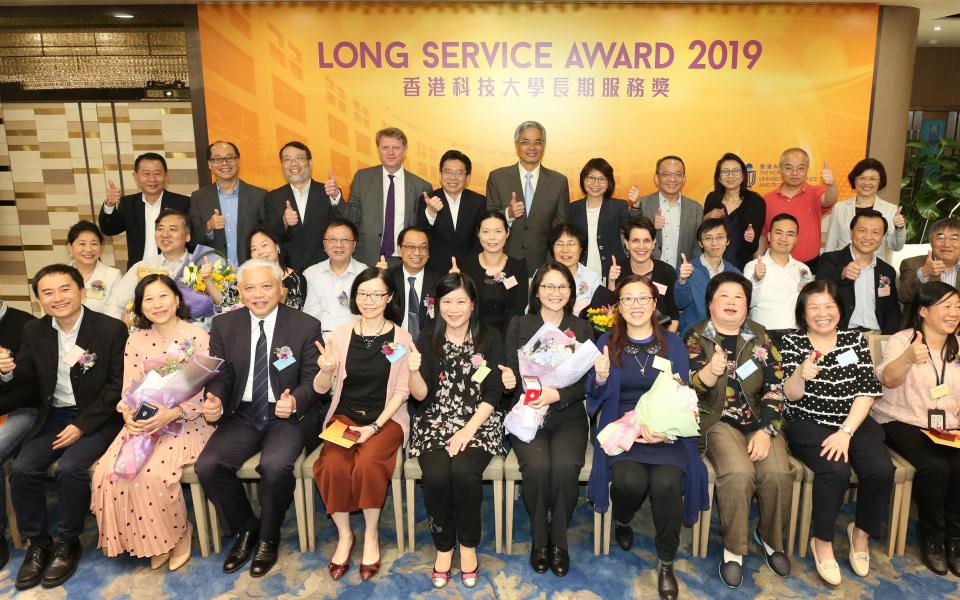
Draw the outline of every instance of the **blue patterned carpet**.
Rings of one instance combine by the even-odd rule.
[[[10,563],[0,573],[0,596],[23,598],[139,599],[252,598],[318,598],[365,599],[422,598],[532,599],[553,598],[602,599],[656,598],[655,558],[649,509],[643,508],[635,520],[636,544],[631,552],[622,552],[614,542],[609,557],[592,555],[592,510],[584,500],[577,509],[570,534],[572,566],[567,578],[535,574],[527,563],[529,548],[526,512],[520,500],[515,505],[513,556],[494,552],[492,490],[488,484],[484,516],[484,540],[481,547],[481,581],[474,590],[466,590],[455,576],[445,590],[434,592],[428,575],[435,555],[425,520],[425,512],[418,491],[416,551],[397,556],[390,496],[381,529],[382,571],[371,582],[361,582],[356,566],[361,552],[355,549],[351,569],[338,583],[331,580],[325,568],[335,545],[335,529],[322,515],[318,515],[318,553],[299,553],[292,506],[284,530],[281,560],[268,576],[257,581],[245,570],[229,576],[220,569],[229,541],[221,554],[202,559],[195,543],[193,560],[177,572],[151,570],[146,560],[127,558],[106,559],[95,547],[96,534],[92,515],[83,538],[85,553],[77,573],[63,588],[48,591],[38,588],[17,594],[12,583],[24,552],[12,550]],[[847,544],[843,531],[850,518],[850,504],[837,527],[836,551],[845,581],[834,591],[818,579],[810,555],[803,559],[793,556],[793,576],[782,580],[769,572],[751,541],[751,555],[745,558],[746,576],[741,590],[731,590],[721,585],[716,571],[722,550],[717,539],[716,515],[707,559],[690,557],[690,529],[683,530],[677,568],[682,598],[943,598],[960,598],[960,578],[934,576],[920,563],[912,531],[905,556],[888,560],[878,542],[871,549],[871,575],[862,579],[853,574],[846,560]],[[362,516],[354,516],[354,530],[362,530]]]

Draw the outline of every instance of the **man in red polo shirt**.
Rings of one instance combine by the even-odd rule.
[[[765,240],[773,217],[781,213],[790,214],[798,220],[799,229],[805,233],[798,241],[792,253],[794,258],[807,264],[815,272],[821,248],[821,219],[838,200],[838,192],[834,184],[834,177],[825,160],[820,175],[824,185],[808,184],[807,177],[810,161],[808,153],[800,148],[789,148],[782,153],[779,163],[782,183],[780,187],[764,195],[766,206],[766,219],[762,235]]]

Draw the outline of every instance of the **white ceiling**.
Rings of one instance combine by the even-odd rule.
[[[878,3],[884,5],[907,6],[920,8],[917,45],[922,47],[935,46],[947,46],[960,47],[960,18],[948,19],[944,17],[960,13],[960,0],[902,0]],[[199,4],[200,0],[128,0],[121,2],[106,0],[0,0],[0,5],[15,6],[87,5],[128,5]],[[765,0],[712,0],[706,1],[686,0],[687,3],[765,3]],[[826,3],[849,4],[849,0],[813,0],[799,3]],[[274,0],[229,0],[238,3],[275,3]],[[600,2],[607,1],[621,2],[625,0],[591,0]],[[509,1],[525,2],[530,0],[505,0]],[[641,3],[648,0],[632,0]],[[935,28],[940,26],[941,30],[936,32]],[[665,0],[649,0],[659,2]],[[364,0],[354,0],[359,3]]]

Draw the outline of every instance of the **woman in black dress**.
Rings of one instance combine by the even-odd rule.
[[[283,272],[282,284],[285,289],[284,304],[297,310],[302,310],[307,292],[307,281],[301,274],[286,264],[279,242],[275,236],[265,229],[254,229],[247,240],[251,258],[263,258],[278,263]]]
[[[706,197],[704,203],[704,220],[711,218],[719,218],[724,220],[728,228],[730,241],[723,257],[742,271],[747,262],[752,260],[758,249],[762,230],[764,225],[766,205],[762,197],[754,191],[748,189],[748,173],[746,165],[738,155],[726,152],[717,163],[714,175],[714,189]]]
[[[422,472],[425,504],[437,553],[432,575],[433,586],[438,589],[446,585],[450,575],[454,548],[459,542],[462,583],[470,589],[478,582],[478,562],[476,552],[481,532],[482,474],[493,456],[501,454],[503,429],[500,405],[502,390],[499,366],[503,361],[503,344],[498,331],[480,324],[476,308],[477,290],[469,276],[451,273],[438,280],[435,295],[440,314],[432,329],[425,330],[417,342],[417,349],[409,358],[411,396],[421,402],[413,422],[408,454],[418,457]]]

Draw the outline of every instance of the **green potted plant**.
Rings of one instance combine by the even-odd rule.
[[[906,222],[908,244],[922,244],[927,242],[927,234],[930,224],[945,217],[960,215],[960,142],[941,137],[937,143],[933,144],[921,141],[907,143],[907,152],[901,184],[900,203]]]

